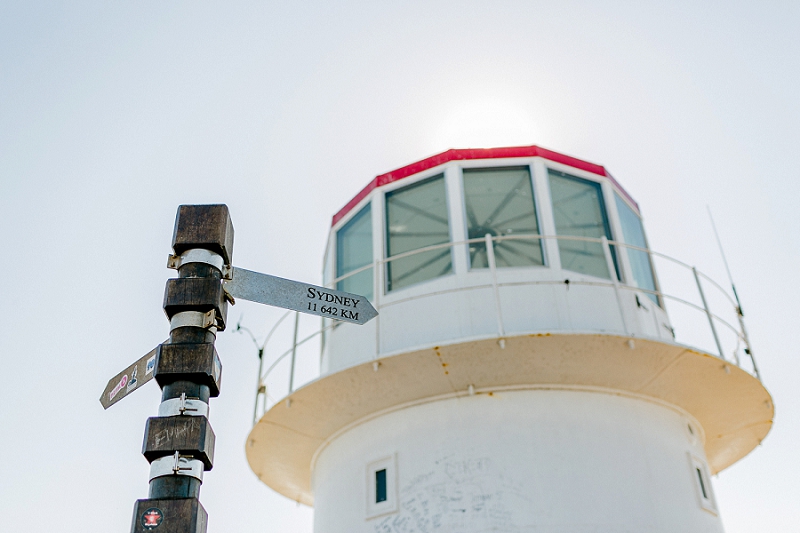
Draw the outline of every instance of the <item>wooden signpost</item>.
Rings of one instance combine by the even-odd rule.
[[[214,346],[217,332],[226,329],[227,306],[238,298],[362,325],[378,315],[367,299],[361,296],[258,273],[232,266],[233,228],[227,205],[181,205],[178,210],[173,237],[173,255],[169,257],[168,266],[177,270],[179,277],[167,281],[163,306],[170,323],[170,338],[108,381],[100,400],[105,410],[154,378],[162,390],[162,399],[157,416],[147,420],[142,453],[151,464],[149,497],[135,502],[131,533],[206,533],[208,515],[198,499],[204,471],[213,468],[215,436],[208,419],[209,399],[219,395],[222,371],[220,360]]]

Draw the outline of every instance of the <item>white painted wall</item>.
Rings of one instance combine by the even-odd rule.
[[[488,270],[457,273],[427,281],[381,297],[380,317],[364,326],[341,324],[328,334],[321,373],[325,375],[371,360],[419,348],[485,338],[542,333],[607,333],[672,342],[667,314],[640,293],[641,308],[636,303],[636,292],[622,289],[619,302],[609,281],[605,280],[606,286],[583,285],[578,282],[603,281],[571,272],[542,267],[497,269],[499,299],[503,334],[499,330],[495,295]],[[569,286],[562,282],[570,278]]]
[[[459,398],[450,398],[398,409],[361,423],[338,435],[318,453],[313,469],[316,533],[393,533],[514,531],[543,533],[636,532],[666,533],[723,532],[718,514],[703,508],[692,457],[704,466],[701,430],[688,415],[645,399],[606,392],[573,389],[497,391]],[[396,464],[396,511],[369,519],[368,490],[368,464]],[[692,423],[695,436],[687,429]]]

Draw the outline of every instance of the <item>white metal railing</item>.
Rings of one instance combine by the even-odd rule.
[[[664,308],[673,324],[675,319],[682,315],[681,309],[698,312],[704,315],[719,358],[746,370],[760,380],[760,376],[745,327],[742,313],[736,299],[718,283],[689,264],[666,255],[643,248],[603,238],[567,236],[519,235],[495,236],[488,234],[484,237],[429,246],[375,261],[332,280],[326,286],[334,289],[340,281],[372,269],[373,275],[373,305],[380,312],[382,308],[432,296],[455,292],[491,288],[493,292],[498,340],[504,344],[505,331],[501,304],[500,287],[528,285],[562,285],[566,284],[609,287],[613,289],[624,333],[632,334],[626,321],[622,295],[626,291],[654,295]],[[260,359],[254,422],[270,407],[292,393],[297,385],[298,351],[314,345],[308,353],[318,353],[319,357],[306,357],[304,372],[310,376],[300,381],[304,384],[319,376],[321,360],[325,347],[325,334],[339,325],[339,321],[324,319],[320,328],[319,319],[304,315],[318,324],[309,329],[305,324],[306,335],[300,335],[301,313],[287,310],[276,323],[259,351]],[[495,243],[510,240],[544,240],[595,242],[601,245],[610,279],[546,279],[505,282],[498,282],[496,259],[494,251]],[[485,244],[491,283],[450,288],[383,301],[384,291],[384,266],[393,261],[431,251],[477,244]],[[655,259],[684,270],[693,282],[681,284],[683,289],[690,284],[696,292],[697,303],[691,301],[692,295],[680,295],[664,291],[643,289],[617,280],[613,253],[616,248],[640,251],[648,254],[652,268],[656,271]],[[288,348],[275,355],[264,373],[263,368],[268,343],[279,326],[291,313],[295,314]],[[725,351],[720,331],[734,338],[737,346],[731,351]],[[375,327],[376,358],[381,357],[379,313]],[[280,382],[289,383],[284,394],[270,395],[270,389],[282,389]],[[707,288],[713,289],[716,300],[713,307],[702,282],[707,282]],[[683,342],[671,327],[671,336],[678,342],[697,347],[697,342]],[[738,323],[734,324],[720,314],[726,311],[735,315]],[[656,323],[656,331],[661,330],[654,309],[652,314]],[[697,321],[687,321],[688,330],[697,325]],[[742,359],[748,359],[750,369],[744,367]],[[284,366],[286,374],[274,374]]]

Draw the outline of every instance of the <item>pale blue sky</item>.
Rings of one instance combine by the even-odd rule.
[[[158,389],[152,385],[104,413],[97,400],[106,380],[167,336],[167,323],[160,308],[175,209],[181,203],[226,202],[236,226],[235,264],[309,282],[321,282],[321,260],[331,216],[374,176],[448,148],[535,144],[605,165],[641,205],[651,246],[726,279],[704,208],[711,204],[743,302],[755,352],[777,408],[776,426],[761,447],[713,481],[727,533],[798,531],[800,491],[800,395],[796,383],[800,371],[796,343],[800,233],[798,150],[800,143],[800,4],[793,2],[434,2],[176,2],[6,2],[0,3],[0,218],[8,275],[0,294],[2,372],[0,376],[0,452],[5,460],[0,477],[0,512],[5,530],[107,532],[128,529],[134,500],[147,496],[147,464],[140,452],[144,421],[157,411]],[[243,450],[250,420],[257,359],[248,340],[226,331],[217,342],[226,372],[222,396],[211,405],[211,420],[218,437],[215,469],[207,475],[200,498],[210,514],[210,531],[311,531],[311,513],[265,488],[247,467]],[[242,303],[229,312],[263,334],[275,313]]]

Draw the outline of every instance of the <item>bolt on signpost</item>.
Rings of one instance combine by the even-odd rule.
[[[207,529],[207,513],[199,501],[199,492],[204,473],[213,467],[215,436],[208,419],[210,398],[219,396],[222,368],[214,345],[217,331],[225,330],[228,304],[233,304],[237,298],[363,325],[378,314],[365,297],[232,267],[231,263],[234,232],[227,205],[183,205],[178,208],[172,243],[174,255],[169,256],[168,267],[177,270],[179,278],[167,280],[163,308],[170,322],[169,338],[109,381],[100,399],[101,405],[106,409],[154,378],[163,391],[157,417],[148,418],[145,428],[143,454],[150,463],[150,484],[148,498],[135,502],[131,533],[204,533]]]

